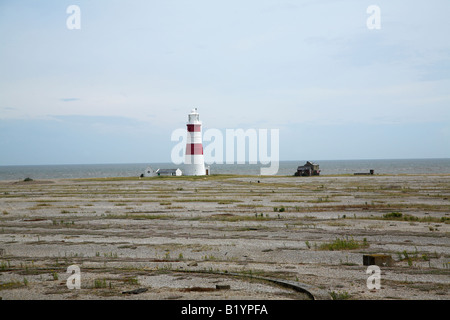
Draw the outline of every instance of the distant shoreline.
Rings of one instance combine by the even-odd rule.
[[[434,173],[430,174],[420,173],[413,174],[401,173],[396,174],[382,174],[366,175],[344,174],[336,174],[301,177],[297,177],[293,175],[252,175],[230,174],[214,174],[206,176],[165,176],[143,177],[135,176],[119,177],[100,177],[78,178],[58,178],[32,179],[31,181],[17,180],[0,180],[0,184],[17,184],[28,185],[51,183],[69,181],[92,182],[99,182],[142,181],[165,180],[178,180],[182,181],[191,180],[215,180],[241,178],[254,178],[261,182],[265,179],[275,179],[294,178],[300,181],[310,181],[319,180],[322,178],[352,178],[369,179],[372,177],[418,177],[422,176],[427,177],[435,177],[440,176],[445,177],[450,176],[450,173]]]
[[[168,163],[137,163],[133,164],[98,164],[64,165],[0,166],[0,180],[22,180],[28,177],[33,179],[84,178],[127,177],[138,177],[145,172],[146,168],[150,166],[155,170],[160,169],[173,169],[179,168],[184,173],[184,165],[179,165]],[[444,158],[439,159],[373,160],[310,160],[320,166],[320,175],[326,176],[339,175],[352,175],[355,173],[368,173],[373,169],[375,174],[450,174],[450,159]],[[214,164],[210,165],[211,175],[218,174],[251,175],[258,176],[262,167],[268,167],[271,165],[249,164]],[[291,176],[296,172],[298,166],[303,166],[306,161],[280,161],[278,171],[275,176]]]

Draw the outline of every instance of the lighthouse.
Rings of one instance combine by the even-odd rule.
[[[187,129],[186,151],[185,156],[185,167],[184,174],[192,176],[206,175],[203,151],[202,140],[202,130],[201,126],[202,124],[199,119],[199,115],[195,107],[188,116]]]

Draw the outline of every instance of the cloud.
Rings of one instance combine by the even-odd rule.
[[[61,98],[60,101],[66,102],[77,101],[82,100],[78,98]]]

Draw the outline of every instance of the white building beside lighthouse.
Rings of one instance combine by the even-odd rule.
[[[195,107],[188,116],[187,129],[186,151],[185,154],[185,168],[183,174],[193,176],[206,175],[206,171],[205,167],[203,151],[202,140],[202,124],[199,119],[199,115]]]

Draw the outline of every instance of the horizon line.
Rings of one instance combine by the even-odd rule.
[[[157,162],[153,161],[151,162],[122,162],[100,163],[64,163],[56,164],[58,163],[38,164],[0,164],[0,167],[27,166],[65,166],[88,165],[133,165],[144,164],[148,165],[155,164],[174,164],[171,162]],[[358,158],[348,159],[322,159],[304,160],[306,159],[298,160],[279,160],[278,163],[285,162],[297,162],[310,161],[314,162],[323,161],[378,161],[382,160],[386,161],[399,160],[450,160],[450,157],[432,157],[428,158],[364,158],[356,159]],[[225,162],[220,164],[214,163],[209,164],[205,162],[206,164],[211,165],[243,165],[241,164],[235,163],[229,164]],[[259,163],[253,164],[247,162],[243,164],[245,165],[264,165]],[[178,165],[180,166],[184,165],[183,163]]]

